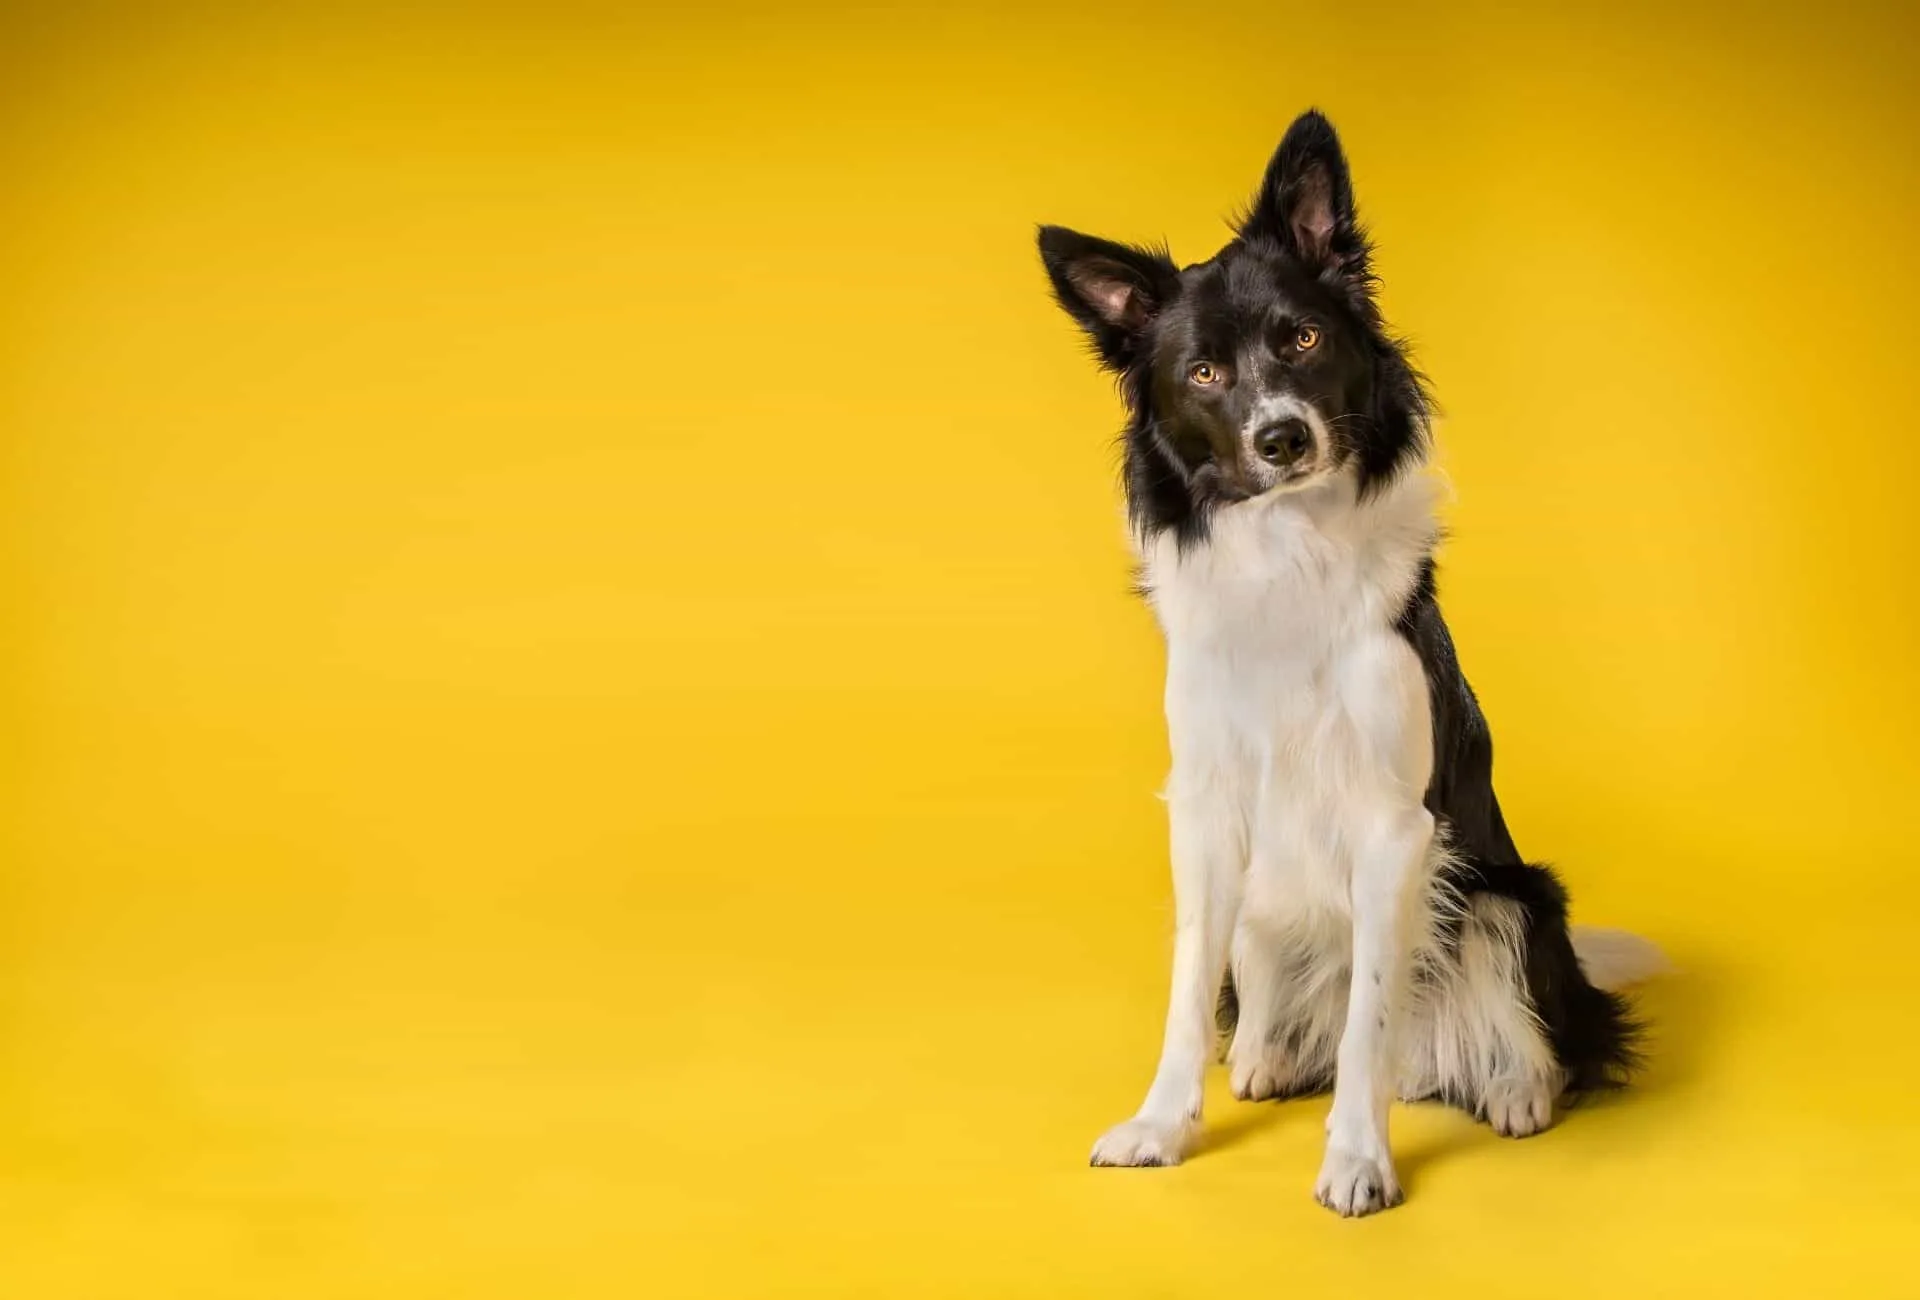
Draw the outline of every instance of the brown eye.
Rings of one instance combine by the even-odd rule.
[[[1204,386],[1217,383],[1220,378],[1220,373],[1214,366],[1206,362],[1200,362],[1195,364],[1190,368],[1189,377],[1193,383]]]
[[[1294,342],[1297,349],[1303,352],[1312,350],[1318,345],[1321,339],[1321,332],[1318,327],[1308,325],[1300,327],[1297,331]]]

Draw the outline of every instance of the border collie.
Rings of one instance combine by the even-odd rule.
[[[1124,484],[1142,583],[1167,640],[1166,707],[1172,762],[1167,788],[1177,918],[1170,1003],[1159,1066],[1139,1112],[1098,1139],[1093,1165],[1154,1166],[1179,1163],[1199,1128],[1204,1069],[1225,1032],[1233,1095],[1247,1101],[1333,1090],[1316,1199],[1343,1216],[1395,1206],[1402,1196],[1387,1141],[1389,1100],[1435,1098],[1467,1109],[1505,1136],[1530,1136],[1550,1124],[1556,1100],[1623,1082],[1636,1060],[1637,1027],[1617,989],[1660,968],[1658,949],[1631,934],[1568,928],[1566,893],[1550,870],[1520,857],[1492,790],[1490,731],[1459,665],[1435,596],[1436,483],[1428,472],[1429,396],[1404,347],[1385,327],[1343,151],[1327,118],[1308,111],[1288,129],[1234,238],[1211,259],[1181,269],[1163,248],[1131,246],[1045,225],[1037,240],[1055,295],[1125,395]]]

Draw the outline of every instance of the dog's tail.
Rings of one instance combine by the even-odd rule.
[[[1651,941],[1626,931],[1584,926],[1571,926],[1570,936],[1579,963],[1589,982],[1601,990],[1616,991],[1669,971],[1671,966],[1662,950]]]

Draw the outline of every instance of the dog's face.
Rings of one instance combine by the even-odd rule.
[[[1419,444],[1425,429],[1425,404],[1417,377],[1383,328],[1373,299],[1367,241],[1357,222],[1346,162],[1330,124],[1315,112],[1294,122],[1269,166],[1252,211],[1233,240],[1208,261],[1180,269],[1161,251],[1105,241],[1057,227],[1042,227],[1039,245],[1059,302],[1085,329],[1103,366],[1120,373],[1133,418],[1128,434],[1128,496],[1138,522],[1202,530],[1210,511],[1269,494],[1299,490],[1350,470],[1363,489],[1392,474]]]
[[[1305,272],[1297,261],[1260,244],[1237,241],[1213,259],[1179,273],[1177,290],[1140,339],[1159,434],[1201,494],[1226,503],[1307,485],[1341,467],[1354,449],[1342,435],[1350,415],[1364,406],[1372,361],[1366,338],[1341,296]]]

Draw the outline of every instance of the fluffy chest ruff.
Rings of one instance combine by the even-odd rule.
[[[1144,545],[1145,584],[1168,646],[1166,706],[1173,762],[1167,797],[1231,814],[1249,866],[1244,905],[1250,918],[1303,909],[1325,912],[1329,922],[1350,914],[1352,853],[1387,822],[1419,808],[1433,764],[1429,690],[1420,659],[1395,626],[1438,539],[1434,481],[1414,472],[1362,502],[1350,477],[1218,512],[1206,539],[1181,544],[1165,533]]]

